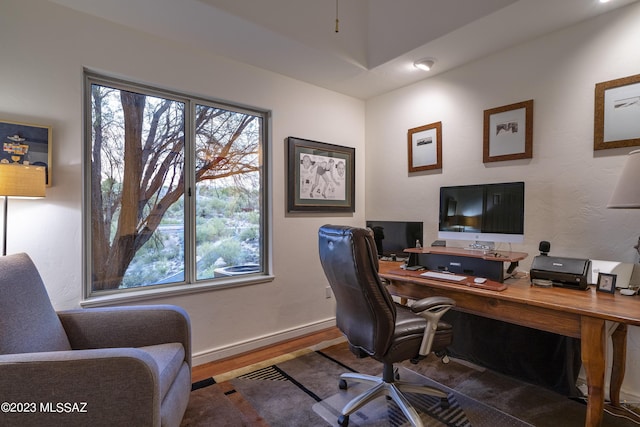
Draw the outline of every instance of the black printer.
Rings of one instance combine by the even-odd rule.
[[[591,261],[587,259],[567,258],[543,255],[534,257],[530,271],[530,278],[533,283],[536,279],[552,281],[553,286],[556,286],[583,290],[588,288],[588,278],[590,274],[591,266]]]

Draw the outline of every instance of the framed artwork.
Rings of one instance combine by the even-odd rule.
[[[288,212],[355,212],[355,148],[346,147],[288,136],[288,184],[287,188]]]
[[[522,102],[486,110],[484,112],[483,163],[500,161],[532,158],[533,120],[533,99]]]
[[[604,273],[599,273],[597,283],[597,291],[609,293],[615,293],[615,289],[616,289],[615,285],[617,276],[616,274]]]
[[[2,150],[0,150],[0,162],[5,163],[13,163],[37,165],[45,167],[46,186],[51,187],[51,155],[52,131],[51,127],[29,124],[4,121],[0,121],[0,140],[2,144]]]
[[[636,146],[640,146],[640,74],[596,84],[595,91],[594,143],[594,150]]]
[[[442,126],[441,122],[434,123],[414,128],[408,130],[408,168],[410,173],[414,172],[437,169],[442,169]]]

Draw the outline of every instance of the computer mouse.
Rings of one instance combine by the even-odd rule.
[[[485,278],[476,277],[474,280],[475,283],[481,284],[486,282],[488,280]]]

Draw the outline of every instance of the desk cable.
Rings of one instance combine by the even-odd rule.
[[[627,412],[632,415],[627,416],[625,413],[621,413],[612,411],[607,405],[608,403],[610,406],[610,401],[604,401],[605,405],[603,410],[610,415],[617,418],[621,418],[629,421],[637,425],[640,425],[640,422],[638,422],[638,418],[640,418],[640,413],[635,410],[629,408],[629,406],[633,407],[640,410],[640,408],[636,407],[629,403],[622,403],[620,407],[618,408],[620,411]],[[584,396],[575,399],[582,401],[586,404],[588,401],[588,397]]]

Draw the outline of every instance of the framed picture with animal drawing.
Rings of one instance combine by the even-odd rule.
[[[288,181],[287,188],[287,209],[289,213],[302,212],[355,212],[355,148],[342,146],[300,138],[294,137],[287,137],[287,143],[288,147],[287,152]]]

